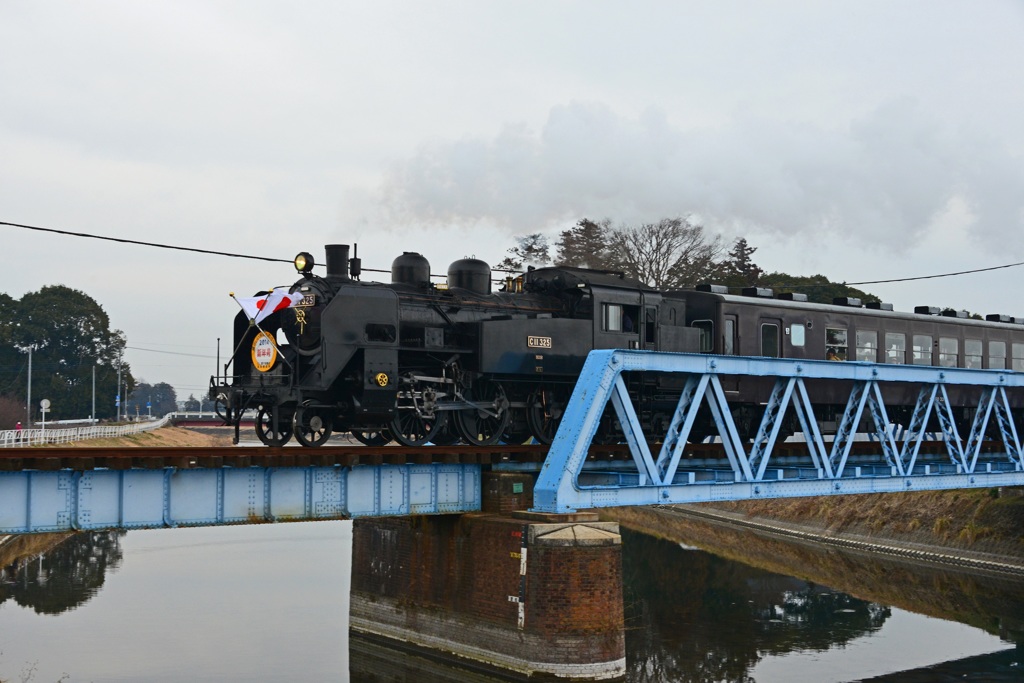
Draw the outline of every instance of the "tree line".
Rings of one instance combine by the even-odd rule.
[[[120,365],[122,385],[127,387],[127,396],[122,413],[130,416],[147,414],[146,403],[151,401],[153,416],[175,410],[176,402],[173,388],[166,384],[149,385],[137,382],[128,363],[122,361],[127,338],[121,330],[111,329],[109,317],[100,304],[83,292],[60,284],[27,293],[20,300],[0,292],[0,372],[0,428],[7,429],[26,419],[26,407],[31,410],[32,420],[40,417],[39,401],[45,398],[52,402],[46,420],[87,418],[92,414],[93,374],[95,369],[95,419],[112,419],[117,413],[115,398],[118,394],[118,370]],[[29,348],[32,356],[31,390],[32,405],[27,406]]]
[[[712,234],[689,217],[675,217],[637,225],[613,226],[610,220],[595,221],[587,218],[560,232],[554,242],[541,232],[518,237],[496,269],[517,272],[531,266],[583,267],[624,273],[663,291],[692,288],[704,282],[727,285],[734,294],[747,287],[770,287],[777,292],[799,292],[807,295],[810,302],[831,303],[835,297],[858,297],[866,302],[879,300],[876,296],[855,288],[832,282],[825,275],[797,276],[782,272],[766,272],[754,262],[753,255],[757,250],[744,237],[736,238],[727,251],[722,236]]]

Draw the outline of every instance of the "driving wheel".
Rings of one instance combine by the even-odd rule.
[[[435,434],[439,436],[446,431],[447,413],[443,412],[438,412],[431,416],[420,415],[416,409],[412,408],[396,409],[395,415],[389,425],[388,430],[397,442],[403,445],[412,447],[421,446],[432,441]]]
[[[275,423],[273,408],[261,405],[257,409],[255,424],[255,429],[257,436],[261,442],[268,446],[277,447],[285,445],[290,439],[292,435],[292,430],[286,426],[288,421],[282,417],[280,407],[278,411],[278,418]]]
[[[480,446],[496,444],[507,429],[510,419],[509,403],[504,389],[499,383],[489,380],[482,380],[462,394],[465,399],[477,406],[457,411],[455,415],[456,426],[461,437],[467,444]]]
[[[531,433],[538,442],[545,445],[551,444],[559,426],[565,409],[565,402],[556,389],[546,387],[534,391],[527,401],[526,418]]]

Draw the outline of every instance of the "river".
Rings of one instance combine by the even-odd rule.
[[[491,679],[347,635],[351,528],[349,521],[79,534],[30,561],[4,567],[0,580],[0,682],[106,681],[487,681]],[[898,566],[802,547],[794,552],[832,557],[834,572],[818,580],[796,559],[801,578],[765,568],[763,558],[745,563],[677,541],[669,541],[623,529],[623,567],[626,608],[628,682],[710,681],[775,682],[964,680],[954,672],[958,666],[973,674],[970,680],[1023,680],[1017,606],[1024,605],[1024,581]],[[906,585],[901,572],[920,577],[924,586],[885,595],[851,595],[822,581],[841,582],[845,572],[869,586],[893,580]],[[773,559],[786,553],[772,548]],[[918,668],[916,674],[892,674]]]

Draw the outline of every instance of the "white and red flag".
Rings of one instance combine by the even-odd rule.
[[[262,296],[241,298],[236,296],[237,301],[247,316],[257,324],[273,313],[297,305],[304,296],[300,293],[289,293],[287,287],[279,287]]]

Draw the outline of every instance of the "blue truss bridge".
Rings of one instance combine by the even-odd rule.
[[[485,472],[534,472],[533,511],[556,514],[613,506],[1024,485],[1024,461],[1013,409],[1024,405],[1024,372],[613,350],[591,352],[550,447],[515,445],[487,447],[372,447],[172,449],[0,449],[0,534],[107,528],[145,528],[429,514],[455,514],[480,510]],[[635,372],[675,375],[674,407],[660,430],[653,434],[628,387]],[[736,419],[736,397],[726,388],[731,380],[760,378],[771,388],[757,408],[759,421],[753,438],[746,438]],[[835,415],[817,415],[811,398],[825,382],[842,389],[845,407]],[[617,444],[594,444],[603,420],[618,422],[622,436]],[[709,413],[717,435],[714,444],[696,444],[695,426]],[[884,397],[909,393],[914,406],[887,406]],[[784,427],[799,424],[793,435]]]

